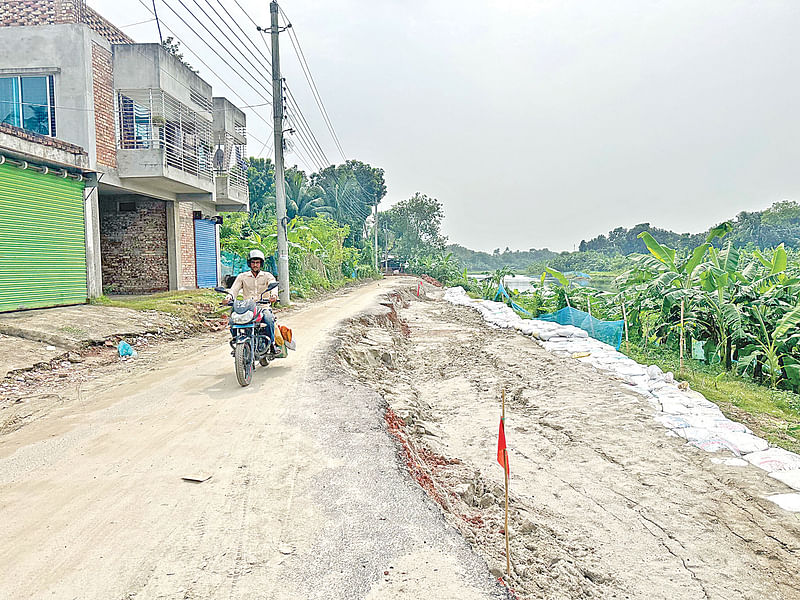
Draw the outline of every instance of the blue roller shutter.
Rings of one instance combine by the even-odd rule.
[[[216,222],[204,219],[197,219],[194,221],[195,243],[195,249],[197,284],[197,288],[211,288],[218,285],[217,276],[217,267],[218,259],[217,254],[216,231]]]

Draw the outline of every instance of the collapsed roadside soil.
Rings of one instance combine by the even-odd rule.
[[[654,421],[648,402],[625,389],[622,383],[574,360],[557,358],[517,332],[488,328],[475,312],[432,299],[420,301],[406,293],[404,308],[398,298],[388,319],[362,319],[353,323],[352,333],[339,352],[348,370],[382,394],[387,403],[387,427],[398,440],[400,454],[414,477],[479,553],[484,554],[495,576],[502,576],[520,598],[800,599],[800,587],[795,576],[800,566],[800,526],[796,516],[781,510],[761,496],[790,491],[755,468],[739,468],[712,463],[712,455],[686,446],[684,441],[668,437]],[[502,470],[495,462],[500,389],[509,390],[506,425],[511,465],[510,519],[512,574],[505,576]]]

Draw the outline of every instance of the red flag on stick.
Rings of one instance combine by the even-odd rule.
[[[504,418],[501,417],[499,428],[497,458],[498,463],[503,467],[507,474],[510,474],[510,468],[508,462],[508,457],[506,447],[506,442],[504,430]]]

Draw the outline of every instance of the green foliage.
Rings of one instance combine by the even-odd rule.
[[[441,232],[441,225],[444,215],[441,201],[417,192],[409,199],[397,203],[389,210],[379,214],[379,244],[386,249],[387,253],[409,260],[420,260],[424,258],[443,255],[446,241]],[[455,263],[450,252],[451,261]]]
[[[324,212],[340,223],[348,225],[349,229],[348,244],[362,247],[367,236],[367,220],[372,210],[386,194],[383,170],[355,160],[350,160],[341,165],[332,165],[312,174],[310,178],[311,185],[318,190]]]
[[[339,286],[353,277],[362,278],[379,276],[374,266],[373,245],[365,239],[367,218],[386,193],[383,170],[355,160],[350,160],[342,165],[334,165],[310,175],[296,168],[288,168],[285,173],[285,186],[288,223],[290,278],[293,294],[304,297],[316,290]],[[248,181],[251,213],[225,213],[220,232],[221,249],[245,258],[251,249],[259,249],[269,256],[275,255],[277,246],[277,231],[274,165],[270,159],[250,158],[248,170]]]
[[[188,68],[191,72],[197,73],[198,71],[189,64],[184,58],[183,54],[180,50],[180,42],[172,37],[174,36],[168,36],[162,40],[161,44],[164,49],[165,50],[176,58]]]
[[[250,200],[250,208],[251,212],[260,212],[265,210],[270,211],[274,217],[275,205],[275,179],[274,166],[271,160],[267,158],[256,158],[250,157],[248,164],[248,184]]]

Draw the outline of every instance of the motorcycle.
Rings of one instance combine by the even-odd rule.
[[[293,348],[294,344],[289,341],[284,340],[277,352],[267,333],[267,329],[263,322],[263,310],[267,310],[272,315],[270,300],[264,300],[263,295],[258,301],[250,300],[235,300],[227,303],[232,306],[229,318],[229,325],[232,337],[230,343],[235,363],[235,371],[239,384],[244,387],[251,383],[253,372],[257,363],[266,367],[271,361],[277,358],[286,358],[289,348]],[[278,282],[273,282],[268,285],[266,294],[278,286]],[[214,287],[215,291],[227,294],[228,290],[223,287]],[[278,325],[275,319],[276,340],[280,337]],[[266,309],[258,310],[259,306],[267,305]]]

